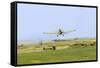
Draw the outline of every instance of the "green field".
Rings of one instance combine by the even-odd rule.
[[[96,43],[91,46],[90,43],[97,41],[94,39],[85,40],[87,39],[84,40],[76,40],[68,41],[54,42],[54,43],[56,46],[56,50],[43,50],[43,47],[50,47],[50,45],[52,45],[50,42],[44,43],[42,46],[38,44],[34,44],[34,45],[19,47],[18,45],[18,50],[17,54],[18,52],[17,61],[18,65],[23,64],[32,64],[45,63],[49,63],[60,62],[64,62],[77,61],[81,61],[92,60],[96,60]],[[81,44],[86,44],[83,46],[81,46]]]

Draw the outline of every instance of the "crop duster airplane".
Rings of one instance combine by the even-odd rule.
[[[42,34],[53,34],[57,35],[57,37],[60,35],[64,36],[64,34],[66,34],[77,30],[73,30],[63,31],[60,29],[58,29],[58,32],[53,32],[49,33],[51,32],[45,33],[45,32]]]

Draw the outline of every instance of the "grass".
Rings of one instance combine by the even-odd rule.
[[[88,47],[79,46],[75,47],[77,46],[72,46],[72,47],[59,50],[54,50],[56,51],[51,50],[47,50],[39,52],[35,52],[25,53],[19,53],[18,56],[17,61],[18,59],[17,63],[18,61],[18,65],[23,64],[32,64],[45,63],[60,62],[64,62],[75,61],[79,61],[92,60],[96,60],[96,46],[86,46]]]

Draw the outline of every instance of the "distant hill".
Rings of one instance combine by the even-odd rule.
[[[86,40],[93,39],[97,39],[95,38],[72,38],[68,39],[58,39],[52,40],[56,42],[65,41],[77,40],[84,40],[88,39]]]

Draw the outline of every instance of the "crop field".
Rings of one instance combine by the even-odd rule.
[[[40,44],[39,44],[24,45],[24,43],[22,46],[18,46],[17,49],[17,61],[18,65],[25,64],[35,64],[46,63],[50,63],[63,62],[78,61],[85,61],[92,60],[96,60],[96,39],[79,39],[77,40],[69,40],[61,41],[47,42]],[[52,48],[52,46],[55,46],[55,49]]]

